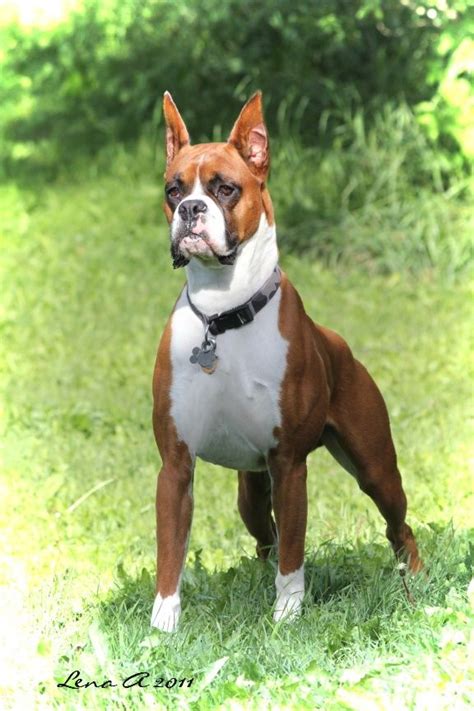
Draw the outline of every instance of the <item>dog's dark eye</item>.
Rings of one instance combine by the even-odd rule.
[[[167,196],[171,199],[177,199],[180,195],[180,191],[178,187],[174,186],[165,191],[167,192]]]
[[[235,192],[235,188],[231,185],[227,184],[222,184],[218,189],[217,193],[218,197],[227,198],[231,196]]]

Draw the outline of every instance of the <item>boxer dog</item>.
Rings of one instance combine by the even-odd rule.
[[[387,523],[386,534],[395,552],[414,573],[422,568],[413,532],[405,521],[407,504],[400,477],[385,403],[374,381],[338,334],[314,323],[306,313],[300,295],[279,267],[273,207],[267,185],[270,158],[269,141],[262,111],[261,93],[256,93],[243,108],[226,142],[191,145],[187,128],[169,92],[164,95],[166,131],[165,213],[170,226],[172,266],[185,267],[187,280],[168,321],[159,346],[153,380],[153,426],[162,464],[157,483],[157,583],[151,625],[168,633],[176,629],[181,610],[180,585],[190,531],[193,507],[193,475],[196,457],[238,471],[238,509],[250,534],[256,539],[257,555],[264,560],[272,548],[277,547],[276,601],[273,616],[275,621],[294,618],[301,610],[304,593],[304,549],[307,517],[306,458],[316,447],[324,445],[375,503]]]

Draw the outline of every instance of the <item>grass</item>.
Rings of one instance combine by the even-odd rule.
[[[472,181],[468,174],[457,170],[442,153],[427,140],[408,106],[388,106],[369,120],[362,110],[336,117],[322,116],[319,128],[319,142],[312,147],[302,147],[297,138],[301,132],[282,123],[280,133],[284,138],[274,153],[273,168],[276,179],[272,193],[279,208],[282,243],[287,251],[310,254],[333,267],[340,263],[356,265],[381,273],[406,272],[416,273],[433,268],[449,277],[462,273],[470,263],[474,217],[472,206]],[[326,135],[328,121],[338,124],[333,136]]]
[[[1,241],[2,265],[1,362],[3,465],[1,507],[2,673],[3,705],[19,708],[111,709],[184,708],[460,709],[472,707],[473,601],[468,592],[474,561],[472,481],[467,464],[470,404],[470,289],[466,280],[442,278],[426,270],[415,279],[400,268],[385,276],[347,266],[349,259],[329,271],[315,261],[286,255],[282,262],[315,319],[340,331],[375,377],[387,399],[410,507],[409,515],[430,573],[407,581],[416,603],[408,602],[384,536],[382,520],[352,480],[323,451],[311,456],[309,470],[310,515],[307,543],[307,593],[303,617],[293,625],[272,625],[274,561],[260,564],[236,511],[236,477],[232,472],[200,463],[197,470],[195,517],[184,581],[184,610],[180,632],[170,637],[149,630],[154,574],[154,489],[159,462],[151,431],[151,375],[158,338],[185,275],[172,271],[160,203],[162,187],[138,159],[122,158],[109,170],[90,168],[88,176],[32,192],[5,185],[0,192],[4,220]],[[75,691],[56,687],[75,668],[87,679],[119,681],[140,670],[154,677],[196,679],[190,689],[116,688]]]

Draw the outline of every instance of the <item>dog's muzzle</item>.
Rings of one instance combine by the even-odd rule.
[[[182,201],[178,207],[172,227],[171,251],[174,268],[185,266],[193,256],[205,259],[215,259],[222,264],[233,264],[236,258],[238,243],[237,237],[230,234],[220,209],[217,205],[208,205],[205,200],[197,198],[191,198]],[[216,221],[220,223],[217,228]]]

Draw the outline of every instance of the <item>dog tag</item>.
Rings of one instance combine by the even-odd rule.
[[[203,341],[201,348],[196,347],[192,349],[192,354],[189,359],[192,364],[197,363],[205,373],[212,374],[215,370],[217,366],[218,357],[215,352],[216,346],[215,342],[211,341]]]

